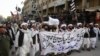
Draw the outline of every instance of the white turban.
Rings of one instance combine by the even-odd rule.
[[[36,26],[36,24],[32,24],[32,26]]]
[[[21,25],[21,27],[25,25],[26,26],[28,26],[28,23],[23,22]]]
[[[62,24],[61,27],[62,27],[66,26],[64,27],[68,26],[66,24]]]
[[[98,26],[100,25],[98,24],[94,24]]]
[[[69,24],[68,26],[73,26],[73,24]]]
[[[77,23],[77,26],[82,25],[82,23]]]
[[[93,25],[93,23],[90,23],[90,25]]]
[[[42,22],[45,24],[49,24],[49,22],[47,21]]]

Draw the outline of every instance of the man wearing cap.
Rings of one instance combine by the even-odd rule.
[[[15,32],[13,27],[12,26],[11,22],[7,22],[6,25],[7,34],[10,38],[10,50],[9,55],[12,56],[13,56],[15,49],[14,51],[14,46],[15,36]]]
[[[82,27],[82,23],[77,23],[77,41],[78,45],[76,50],[77,50],[79,53],[82,46],[83,41],[84,29]]]
[[[32,39],[31,32],[28,28],[28,24],[24,22],[21,24],[22,29],[20,29],[17,33],[15,41],[15,48],[17,52],[16,51],[16,55],[23,56],[28,56],[30,51],[30,49],[32,46]]]
[[[87,49],[85,50],[90,51],[90,38],[89,29],[89,25],[87,23],[84,28],[84,35],[82,48],[83,50]]]
[[[89,31],[90,37],[90,43],[91,47],[90,45],[91,49],[95,49],[96,45],[97,38],[96,37],[96,29],[94,28],[94,24],[92,23],[90,23]]]
[[[42,33],[46,33],[44,34],[48,33],[55,33],[59,30],[57,29],[59,24],[59,20],[57,19],[49,18],[49,21],[47,22],[43,22],[42,27],[42,31],[40,31],[40,35],[42,36]],[[43,52],[42,48],[41,51],[42,49],[41,55],[43,55],[47,52],[49,52],[47,50]],[[50,53],[48,54],[46,55],[48,56],[54,56],[54,53]],[[51,31],[52,32],[50,32],[50,31]],[[41,46],[42,46],[42,45],[41,44]]]
[[[71,46],[72,48],[74,44],[73,45],[72,39],[73,37],[71,36],[74,36],[74,29],[73,24],[69,24],[68,27],[67,32],[66,30],[67,34],[65,34],[69,37],[67,38],[68,40],[69,45],[70,44],[71,47],[69,49],[69,52],[66,54],[69,55],[72,53],[73,48],[72,49]]]
[[[10,48],[12,49],[14,44],[15,38],[14,28],[12,26],[10,22],[6,23],[6,25],[7,35],[9,35],[10,39]]]
[[[95,24],[94,30],[95,28],[96,32],[96,35],[97,41],[100,33],[99,30],[100,32],[99,28],[99,24]]]
[[[40,41],[39,36],[39,32],[36,28],[36,24],[34,23],[33,23],[30,30],[31,30],[32,35],[33,45],[30,51],[30,56],[40,56]]]
[[[67,25],[66,24],[62,24],[60,28],[62,29],[59,31],[64,32],[65,32],[67,27]]]

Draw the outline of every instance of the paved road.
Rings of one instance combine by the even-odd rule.
[[[97,48],[94,50],[89,51],[91,52],[87,51],[82,51],[81,53],[77,53],[77,52],[71,54],[70,56],[100,56],[100,40],[97,44]]]

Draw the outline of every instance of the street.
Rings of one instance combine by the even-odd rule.
[[[0,0],[0,39],[0,56],[100,56],[100,0]]]
[[[87,51],[81,51],[81,53],[79,53],[75,52],[70,55],[71,56],[100,56],[100,41],[98,41],[97,46],[98,47],[94,50],[89,51],[91,52]]]

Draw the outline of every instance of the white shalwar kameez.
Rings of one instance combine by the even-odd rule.
[[[39,34],[39,31],[35,30],[33,28],[31,29],[32,33],[32,37],[36,36],[35,37],[35,44],[32,44],[32,47],[30,51],[30,56],[35,56],[36,52],[38,52],[40,49],[39,50],[40,46],[39,48],[38,38],[37,34]]]
[[[70,46],[70,50],[69,51],[77,49],[76,48],[77,38],[76,33],[76,29],[71,30],[73,31],[66,31],[69,32],[70,36],[69,40],[71,40],[69,42]]]
[[[96,46],[98,34],[97,32],[99,32],[98,29],[94,28],[93,29],[93,30],[96,35],[95,37],[90,37],[90,44],[92,48],[95,48]],[[89,30],[90,32],[90,29]]]
[[[79,50],[82,46],[83,42],[83,38],[84,30],[83,28],[78,28],[80,29],[76,29],[76,33],[77,41],[76,48],[74,49]]]
[[[94,29],[96,33],[96,34],[97,41],[99,36],[97,35],[100,34],[99,30],[100,32],[99,28],[95,27]]]
[[[27,56],[27,55],[30,51],[30,50],[32,43],[32,39],[30,30],[26,29],[28,30],[25,30],[21,29],[21,30],[24,34],[23,43],[21,47],[18,46],[18,40],[20,33],[19,35],[19,31],[16,36],[15,47],[19,47],[18,48],[16,55],[23,56]]]
[[[86,28],[85,26],[84,31],[84,35],[85,33],[89,35],[86,37],[84,36],[82,48],[83,46],[83,49],[86,44],[86,48],[90,48],[90,37],[89,39],[90,35],[89,32],[89,28]]]

